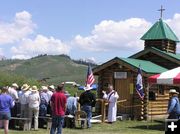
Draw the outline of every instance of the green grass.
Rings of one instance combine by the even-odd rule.
[[[102,124],[94,124],[93,123],[92,128],[88,129],[74,129],[64,128],[63,130],[63,134],[164,134],[164,124],[160,122],[149,122],[149,123],[142,121],[116,121],[116,123],[112,124],[100,123]],[[39,129],[39,131],[19,131],[11,130],[10,129],[9,134],[45,134],[49,134],[49,130],[43,129]],[[0,130],[0,133],[4,131],[2,130]],[[149,128],[147,128],[147,126],[148,124]]]

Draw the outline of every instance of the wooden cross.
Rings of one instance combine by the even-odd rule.
[[[165,11],[166,10],[162,8],[164,7],[161,5],[161,9],[157,10],[160,11],[161,15],[160,18],[162,18],[162,14],[164,10]]]

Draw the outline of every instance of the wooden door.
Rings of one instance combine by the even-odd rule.
[[[132,83],[131,80],[131,78],[126,78],[128,79],[115,79],[115,89],[117,92],[119,96],[119,100],[127,99],[126,100],[128,101],[119,104],[118,107],[118,113],[127,114],[133,114],[131,113],[132,111],[132,99],[133,95],[131,94],[130,93],[130,83]]]

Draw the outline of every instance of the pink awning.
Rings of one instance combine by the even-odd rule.
[[[154,75],[149,77],[148,80],[149,83],[162,84],[169,84],[167,85],[172,84],[180,84],[180,67],[176,67],[178,68],[175,68],[171,70],[169,70],[160,74]]]

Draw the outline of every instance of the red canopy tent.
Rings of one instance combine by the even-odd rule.
[[[174,85],[179,85],[180,83],[180,67],[178,67],[167,71],[160,74],[155,75],[151,76],[148,78],[148,82],[151,84],[159,84]]]

